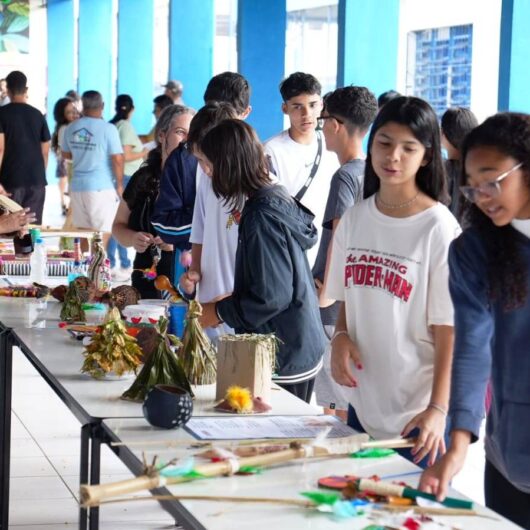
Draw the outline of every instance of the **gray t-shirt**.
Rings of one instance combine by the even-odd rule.
[[[347,162],[336,171],[331,180],[329,193],[322,223],[323,229],[317,256],[313,268],[313,277],[323,282],[324,278],[328,248],[331,241],[333,220],[340,219],[346,210],[362,199],[362,183],[364,179],[365,160],[355,159]],[[331,306],[320,309],[322,322],[325,325],[335,325],[339,303],[337,302]]]

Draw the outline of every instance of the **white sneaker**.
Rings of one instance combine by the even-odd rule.
[[[126,282],[130,280],[132,272],[132,268],[113,268],[112,270],[111,268],[111,273],[112,279],[116,282]]]

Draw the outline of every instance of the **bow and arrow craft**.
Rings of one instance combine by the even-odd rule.
[[[358,434],[342,438],[326,439],[327,430],[323,434],[310,442],[292,442],[288,448],[270,453],[261,453],[241,458],[232,453],[227,459],[220,461],[188,466],[183,473],[181,469],[149,467],[145,474],[133,479],[107,484],[81,486],[81,501],[84,506],[96,506],[108,499],[145,490],[151,490],[169,485],[182,483],[197,479],[217,477],[234,474],[241,470],[259,467],[266,467],[294,461],[298,459],[346,456],[364,449],[374,447],[399,448],[412,446],[413,442],[408,439],[402,439],[379,441],[370,441],[369,436],[365,434]],[[361,480],[357,483],[358,490],[377,488],[385,495],[390,494],[400,497],[418,498],[419,496],[434,500],[434,496],[404,487],[390,484],[366,482]],[[472,508],[472,502],[449,498],[444,501],[445,506],[468,510]]]

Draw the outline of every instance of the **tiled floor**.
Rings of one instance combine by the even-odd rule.
[[[56,530],[60,528],[76,528],[78,520],[78,506],[80,426],[78,422],[20,352],[15,351],[14,358],[13,410],[12,419],[10,527],[17,530]],[[100,529],[105,530],[133,530],[175,528],[172,518],[155,503],[144,503],[117,504],[103,507],[100,511]],[[483,502],[482,486],[483,464],[484,457],[481,442],[472,447],[464,469],[454,480],[453,486],[477,502]],[[130,473],[111,451],[103,446],[102,455],[102,482],[125,479]],[[49,186],[45,222],[54,226],[60,226],[61,221],[56,187]]]

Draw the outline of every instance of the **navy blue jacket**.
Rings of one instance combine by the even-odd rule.
[[[523,307],[509,311],[503,310],[499,303],[492,304],[488,297],[488,258],[484,244],[477,230],[471,229],[466,231],[452,243],[449,253],[450,279],[450,289],[455,309],[455,343],[453,364],[450,409],[451,430],[459,429],[471,432],[475,441],[478,437],[480,426],[484,416],[484,401],[487,384],[491,377],[492,389],[492,402],[486,425],[486,457],[514,486],[530,494],[530,296]],[[527,265],[528,280],[530,284],[530,240],[521,234],[522,248]]]
[[[305,252],[317,243],[317,231],[312,223],[314,216],[307,209],[290,197],[283,186],[274,185],[259,191],[247,201],[242,212],[239,229],[239,241],[236,256],[234,288],[233,294],[217,303],[216,307],[220,317],[238,333],[275,333],[280,342],[277,358],[277,383],[294,384],[314,377],[318,371],[325,348],[325,344],[313,279]]]
[[[177,249],[186,250],[190,248],[189,240],[196,192],[197,159],[189,152],[184,143],[181,143],[170,155],[165,163],[160,182],[160,192],[154,206],[154,210],[151,219],[152,224],[162,240],[169,244],[173,244]]]

